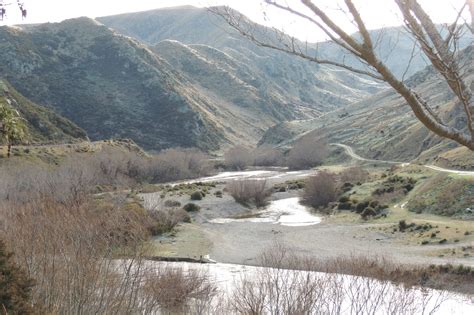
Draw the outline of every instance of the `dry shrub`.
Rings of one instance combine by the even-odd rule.
[[[308,178],[305,185],[302,197],[302,202],[315,208],[322,208],[327,207],[329,203],[333,202],[337,200],[337,190],[335,178],[333,174],[323,171],[324,172],[319,172],[315,175]]]
[[[171,149],[150,158],[115,148],[108,148],[92,154],[77,153],[68,157],[59,166],[39,165],[24,163],[8,164],[0,168],[0,199],[16,202],[26,202],[40,198],[48,197],[65,204],[78,204],[86,196],[91,193],[96,192],[98,187],[112,188],[123,187],[129,188],[147,181],[160,182],[199,177],[209,174],[210,168],[207,155],[193,149]]]
[[[195,178],[208,175],[211,169],[209,161],[209,156],[196,149],[167,149],[152,157],[150,163],[149,168],[150,180],[153,182],[163,182]]]
[[[369,172],[363,169],[363,168],[359,166],[355,166],[346,169],[339,173],[339,179],[341,183],[363,183],[367,181],[369,177]]]
[[[282,151],[278,149],[267,146],[263,146],[252,149],[242,146],[235,146],[226,151],[224,155],[225,165],[228,169],[237,170],[244,170],[248,166],[278,166],[284,164],[284,155]]]
[[[247,148],[243,146],[236,146],[227,150],[224,154],[224,159],[226,167],[230,169],[237,170],[244,170],[248,165],[252,163],[252,156],[251,151]]]
[[[281,150],[267,146],[256,147],[251,153],[252,163],[255,166],[278,166],[283,164],[284,158],[283,152]]]
[[[172,208],[174,209],[152,210],[149,213],[153,220],[150,224],[149,229],[152,235],[157,235],[169,232],[173,230],[179,223],[192,221],[189,215],[184,209],[178,208]]]
[[[47,313],[113,313],[135,307],[128,300],[134,293],[130,283],[138,276],[131,268],[120,271],[114,266],[112,258],[123,248],[129,253],[139,253],[140,247],[147,234],[140,217],[137,213],[122,210],[113,206],[97,208],[95,203],[87,201],[75,206],[67,206],[50,199],[43,199],[21,204],[3,204],[0,208],[0,217],[3,223],[0,232],[0,236],[9,246],[14,246],[16,262],[21,265],[30,277],[36,280],[36,284],[32,291],[32,302],[43,304]],[[130,263],[137,264],[138,260],[132,259]]]
[[[262,207],[266,205],[271,192],[267,185],[266,180],[237,180],[226,183],[226,189],[229,193],[237,202],[247,206],[253,204],[258,207]]]
[[[429,313],[437,309],[443,301],[445,296],[436,292],[424,290],[414,290],[393,284],[388,281],[382,281],[370,278],[329,273],[322,273],[314,272],[319,265],[312,260],[295,256],[291,251],[277,247],[271,247],[262,257],[262,263],[269,268],[256,268],[255,273],[243,278],[237,283],[231,299],[233,310],[240,314],[364,314],[382,313],[387,314],[410,314]]]
[[[213,299],[217,293],[217,289],[209,280],[208,274],[194,270],[184,270],[181,268],[168,266],[170,267],[153,268],[146,273],[143,289],[145,297],[154,303],[149,305],[152,309],[159,308],[165,313],[188,313],[190,309],[194,309],[198,304],[200,309],[210,307]]]
[[[308,169],[316,166],[321,165],[324,160],[328,156],[329,150],[326,140],[320,138],[316,138],[312,136],[307,136],[300,139],[293,147],[290,151],[287,158],[287,166],[291,169]]]

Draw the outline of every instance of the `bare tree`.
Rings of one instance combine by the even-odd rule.
[[[251,151],[247,148],[239,145],[231,148],[224,153],[224,157],[225,163],[227,167],[236,170],[242,170],[246,168],[250,164],[252,157]]]
[[[333,174],[324,171],[316,174],[317,175],[312,176],[307,179],[302,197],[302,201],[306,204],[316,208],[326,207],[332,202],[336,201],[337,197],[337,191],[336,182]]]
[[[329,150],[327,142],[321,138],[314,138],[310,136],[305,136],[296,142],[290,151],[287,158],[286,165],[291,169],[308,169],[317,166],[321,165],[328,155]]]
[[[351,36],[347,30],[319,4],[315,1],[307,0],[301,0],[301,5],[294,2],[271,0],[264,0],[268,5],[313,24],[315,28],[323,31],[332,41],[346,52],[356,57],[361,63],[360,67],[347,64],[333,59],[320,57],[315,49],[310,49],[294,38],[277,31],[271,36],[263,36],[256,26],[239,13],[229,8],[217,8],[211,9],[225,19],[229,25],[251,40],[261,46],[271,48],[298,56],[316,63],[335,66],[388,83],[399,95],[403,97],[419,121],[438,136],[450,139],[474,151],[474,106],[471,88],[467,81],[467,71],[466,67],[473,63],[469,57],[466,64],[462,64],[458,51],[458,42],[460,37],[464,35],[466,29],[465,25],[471,28],[463,19],[465,11],[469,9],[472,15],[474,9],[472,0],[467,0],[464,6],[460,9],[454,22],[447,26],[446,36],[439,30],[426,10],[415,0],[393,0],[403,17],[405,28],[421,49],[439,75],[443,78],[457,99],[458,103],[465,115],[466,121],[462,128],[450,126],[436,113],[432,109],[426,100],[418,94],[402,79],[397,78],[378,54],[376,48],[377,42],[371,36],[356,4],[351,0],[344,0],[345,8],[341,7],[351,23],[357,28],[359,36]]]
[[[232,197],[238,202],[244,205],[249,205],[249,203],[253,203],[257,207],[262,207],[266,205],[269,197],[271,193],[267,186],[266,180],[237,180],[231,181],[226,185],[226,188],[229,192]]]

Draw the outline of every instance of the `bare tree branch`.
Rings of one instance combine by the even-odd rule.
[[[462,27],[458,23],[465,9],[468,5],[474,17],[474,7],[473,0],[466,0],[467,4],[458,11],[455,21],[447,27],[448,35],[444,39],[439,30],[426,12],[416,0],[394,0],[401,12],[408,32],[430,61],[434,68],[444,79],[462,106],[467,118],[466,128],[468,132],[453,127],[444,122],[431,108],[426,100],[414,91],[405,83],[397,78],[377,54],[373,41],[354,1],[350,0],[344,0],[349,17],[360,33],[362,39],[357,39],[349,34],[314,1],[308,0],[300,1],[312,14],[304,13],[285,2],[280,2],[276,0],[266,0],[266,4],[311,22],[321,30],[337,45],[350,54],[354,55],[368,69],[360,69],[336,60],[318,58],[317,53],[313,55],[308,53],[308,49],[301,49],[299,42],[294,38],[278,32],[277,43],[268,39],[255,34],[250,22],[245,20],[242,16],[236,18],[234,13],[230,10],[218,13],[227,21],[229,25],[246,37],[261,46],[292,54],[319,64],[325,64],[340,67],[358,74],[362,74],[388,83],[399,95],[403,97],[419,121],[423,123],[426,127],[439,136],[453,140],[474,151],[474,105],[472,101],[472,93],[469,86],[464,80],[457,58],[458,42],[462,34]],[[414,54],[414,49],[408,65],[409,67]]]

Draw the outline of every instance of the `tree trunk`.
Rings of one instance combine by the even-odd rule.
[[[7,157],[10,158],[11,156],[11,147],[12,147],[11,143],[8,143],[7,148],[8,148],[7,151]]]

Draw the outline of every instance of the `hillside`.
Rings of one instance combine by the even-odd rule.
[[[206,100],[199,97],[198,93],[163,60],[155,55],[146,47],[130,39],[114,33],[105,27],[88,18],[80,18],[66,21],[58,24],[46,24],[24,30],[4,27],[0,29],[0,69],[11,84],[24,95],[36,102],[51,107],[86,130],[92,140],[111,138],[130,138],[148,149],[158,149],[171,146],[197,146],[207,150],[217,148],[220,140],[224,138],[223,133],[197,109],[207,106]]]
[[[155,45],[155,51],[169,61],[169,55],[165,50],[161,52],[161,41],[173,40],[199,51],[206,59],[219,66],[232,69],[232,73],[248,84],[254,86],[265,96],[276,94],[284,96],[290,104],[307,107],[323,112],[357,101],[381,89],[382,86],[368,79],[358,77],[349,72],[322,65],[318,65],[280,52],[258,46],[245,38],[234,30],[221,18],[211,13],[207,9],[186,6],[97,18],[100,22],[123,34],[130,36],[150,45]],[[269,28],[247,21],[261,33],[271,32]]]
[[[30,136],[28,140],[31,143],[55,143],[74,142],[87,139],[86,132],[67,119],[57,114],[52,110],[38,105],[30,101],[15,90],[8,82],[0,79],[0,102],[4,103],[15,108],[26,121]]]
[[[122,33],[133,37],[152,45],[168,39],[177,40],[185,44],[202,44],[224,51],[237,59],[243,58],[247,63],[267,74],[283,89],[294,93],[298,87],[304,87],[300,92],[300,97],[305,98],[305,96],[318,100],[318,94],[317,87],[324,82],[330,83],[332,78],[329,73],[326,79],[323,72],[317,76],[320,80],[307,81],[312,78],[306,74],[318,69],[301,69],[315,67],[303,61],[259,47],[249,41],[244,39],[231,28],[227,24],[224,20],[208,10],[189,6],[178,7],[103,17],[97,18],[100,22]],[[404,75],[407,77],[423,69],[427,64],[426,60],[421,53],[413,53],[413,40],[403,27],[392,27],[383,29],[371,30],[371,36],[376,46],[376,51],[398,78]],[[310,54],[314,53],[322,57],[329,57],[334,60],[352,65],[360,66],[359,62],[352,56],[333,43],[329,41],[316,44],[308,43],[299,43],[301,47],[308,49]],[[266,34],[271,38],[272,32],[262,26],[254,25],[255,34]],[[474,38],[468,34],[459,41],[459,47],[464,48],[471,43]],[[271,71],[277,71],[275,64],[285,70],[280,73],[286,74],[288,78],[284,75],[277,78],[272,77]],[[252,54],[258,56],[267,56],[267,58],[244,58]],[[358,80],[354,79],[355,86],[359,89],[369,89],[357,85]],[[341,91],[343,99],[348,91]],[[334,93],[334,88],[323,87]],[[405,69],[407,64],[411,64],[409,69]],[[350,74],[345,73],[345,77],[349,78]],[[338,96],[337,92],[331,96]],[[300,71],[306,75],[300,75]]]
[[[351,145],[363,156],[376,159],[404,161],[417,160],[423,162],[434,160],[440,165],[466,168],[471,168],[474,163],[474,158],[471,152],[459,147],[456,143],[442,139],[432,133],[418,121],[404,100],[392,90],[387,90],[347,107],[328,114],[322,119],[301,120],[283,123],[269,130],[260,141],[260,144],[270,144],[282,146],[286,146],[303,134],[312,132],[316,134],[326,133],[332,142],[339,142]],[[461,109],[444,81],[430,66],[414,75],[408,80],[416,92],[425,97],[442,119],[452,125],[461,126],[465,120]],[[466,70],[467,74],[467,82],[473,82],[474,78],[472,59],[474,59],[474,46],[470,46],[461,52],[463,59],[470,68]]]
[[[365,79],[360,79],[349,73],[314,65],[273,51],[256,48],[258,53],[244,47],[256,47],[242,39],[228,40],[223,50],[207,45],[208,42],[185,43],[174,40],[160,41],[151,46],[120,34],[89,18],[79,18],[58,23],[18,28],[0,27],[0,70],[8,81],[21,93],[35,102],[50,107],[85,130],[92,140],[115,138],[130,138],[147,150],[159,150],[170,147],[197,147],[204,150],[212,151],[233,143],[255,144],[269,127],[287,120],[313,118],[322,113],[363,98],[371,93],[380,90],[381,86]],[[176,11],[159,10],[159,16],[152,19],[153,23],[165,23],[176,18]],[[192,30],[196,25],[180,26],[176,36]],[[219,27],[207,21],[201,21],[209,27],[221,31]],[[133,15],[136,25],[140,25],[142,18]],[[214,32],[202,35],[214,39]],[[176,22],[187,20],[182,16]]]
[[[390,27],[388,28],[371,30],[370,33],[372,39],[375,44],[374,49],[377,54],[398,78],[402,78],[407,79],[419,71],[423,70],[429,63],[426,57],[418,46],[414,46],[413,38],[404,27]],[[361,63],[352,55],[340,49],[340,47],[331,42],[319,43],[318,48],[321,56],[342,62],[352,66],[361,67]],[[474,37],[469,30],[465,30],[458,43],[460,50],[473,43]],[[445,26],[439,25],[440,32],[444,36],[446,32]],[[356,38],[361,36],[357,33],[353,35]]]

